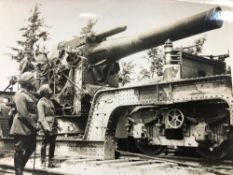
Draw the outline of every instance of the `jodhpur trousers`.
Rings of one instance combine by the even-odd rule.
[[[49,146],[49,161],[53,161],[54,157],[55,147],[56,141],[56,137],[58,136],[54,135],[45,135],[43,138],[42,142],[41,153],[41,161],[44,162],[45,162],[46,158],[46,150],[48,144]]]
[[[15,135],[14,138],[14,142],[15,150],[14,159],[15,171],[16,175],[22,175],[24,168],[27,162],[31,155],[34,151],[36,147],[36,135],[31,135],[27,136],[21,135]]]

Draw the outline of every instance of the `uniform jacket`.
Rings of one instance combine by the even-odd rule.
[[[37,113],[36,108],[36,103],[34,98],[32,94],[25,89],[22,88],[22,89],[17,92],[13,98],[16,108],[17,112],[15,116],[14,117],[12,125],[10,130],[10,134],[13,135],[29,135],[33,134],[33,133],[36,128],[37,120],[38,118],[36,114]]]
[[[47,130],[51,132],[51,134],[53,134],[57,133],[57,127],[58,125],[57,120],[54,114],[54,106],[51,100],[44,97],[42,97],[39,101],[37,105],[37,107],[39,119],[40,125],[41,123],[42,130]]]
[[[21,60],[20,65],[20,71],[21,73],[33,71],[35,70],[35,68],[30,60],[29,62],[28,59],[24,58],[26,59]]]

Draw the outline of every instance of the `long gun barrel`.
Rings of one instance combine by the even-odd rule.
[[[207,31],[213,30],[219,28],[223,25],[223,22],[221,14],[222,11],[220,7],[217,7],[201,13],[171,24],[167,26],[158,28],[147,32],[142,33],[138,35],[130,37],[104,41],[99,43],[87,45],[86,52],[83,54],[87,57],[90,64],[96,64],[105,62],[113,62],[118,60],[129,55],[148,49],[152,47],[156,47],[163,44],[168,39],[174,41]]]
[[[117,34],[126,30],[126,26],[121,26],[123,27],[119,27],[112,29],[109,30],[101,33],[99,33],[95,35],[95,39],[98,41],[100,41],[110,36]]]

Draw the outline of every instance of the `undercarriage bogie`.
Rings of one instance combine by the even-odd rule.
[[[141,140],[144,143],[146,139],[148,145],[174,146],[197,147],[218,147],[222,142],[228,138],[230,131],[230,115],[228,109],[228,105],[221,100],[207,100],[205,101],[201,101],[191,102],[162,106],[146,107],[148,106],[140,107],[135,107],[129,115],[128,117],[129,125],[129,135],[137,140]]]

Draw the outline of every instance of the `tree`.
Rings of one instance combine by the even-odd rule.
[[[95,33],[93,29],[93,28],[96,24],[97,23],[97,19],[89,19],[86,25],[83,27],[81,29],[80,35],[94,34]]]
[[[48,52],[46,48],[45,43],[48,39],[48,32],[46,31],[47,27],[45,24],[44,19],[40,17],[41,13],[39,10],[39,5],[35,5],[34,9],[32,11],[31,9],[31,14],[29,18],[27,19],[28,23],[25,27],[20,28],[20,31],[22,31],[22,40],[20,40],[16,41],[16,42],[18,46],[16,47],[12,47],[12,51],[15,52],[11,55],[12,59],[13,59],[19,62],[22,60],[26,57],[30,57],[33,61],[35,61],[35,57],[39,55],[40,54],[44,54],[47,58]]]
[[[123,86],[128,83],[130,83],[132,79],[131,76],[133,72],[135,65],[131,62],[121,62],[121,70],[119,74],[119,81],[121,84]]]
[[[141,69],[140,74],[139,80],[140,79],[152,79],[156,76],[158,76],[162,75],[163,63],[163,56],[162,49],[161,49],[157,47],[156,48],[152,48],[148,50],[146,54],[147,54],[145,58],[149,64],[149,67],[145,67]]]
[[[147,53],[148,57],[147,58],[150,64],[151,78],[154,78],[155,75],[160,75],[162,74],[163,62],[163,54],[162,49],[161,49],[157,47],[155,48],[149,49]]]
[[[151,73],[147,68],[143,67],[142,66],[140,73],[140,77],[138,77],[140,81],[141,80],[150,79],[151,77]]]
[[[163,49],[158,47],[154,48],[152,48],[148,50],[145,58],[146,58],[149,64],[149,67],[142,67],[140,72],[140,76],[138,78],[139,80],[146,79],[153,79],[157,74],[157,76],[161,76],[163,72],[163,57],[164,59]],[[206,41],[206,36],[203,36],[203,37],[196,39],[192,45],[186,47],[178,48],[177,49],[188,52],[192,54],[198,55],[198,54],[202,53],[203,47]]]

